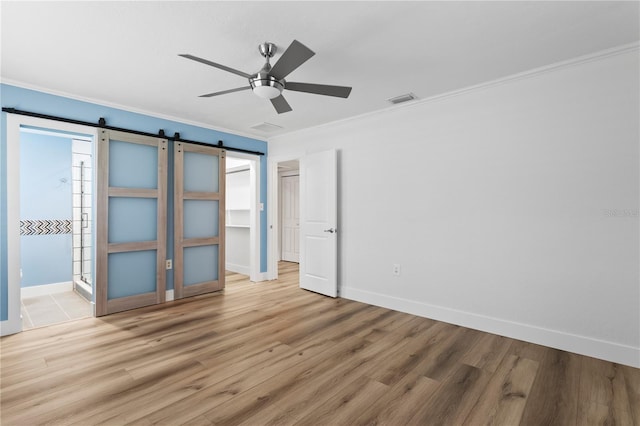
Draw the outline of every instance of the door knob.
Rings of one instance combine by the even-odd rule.
[[[324,232],[331,233],[337,232],[337,230],[333,228],[328,229],[324,230]]]

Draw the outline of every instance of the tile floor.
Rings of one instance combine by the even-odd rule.
[[[25,298],[22,299],[21,309],[23,325],[23,330],[25,330],[92,316],[92,309],[91,304],[73,291],[59,293]]]

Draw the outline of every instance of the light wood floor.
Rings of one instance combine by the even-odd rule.
[[[96,319],[92,318],[28,331],[1,339],[1,422],[3,426],[43,424],[233,424],[257,425],[270,424],[347,425],[366,424],[479,425],[487,423],[509,425],[640,425],[640,370],[346,300],[328,298],[297,288],[297,265],[282,263],[280,281],[256,284],[248,283],[245,277],[230,275],[224,294],[207,295]]]

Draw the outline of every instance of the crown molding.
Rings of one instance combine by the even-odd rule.
[[[498,86],[520,80],[531,78],[551,72],[572,67],[626,53],[640,50],[640,41],[630,43],[626,44],[558,62],[485,82],[421,99],[396,105],[350,117],[325,123],[319,125],[278,134],[267,139],[267,142],[276,141],[279,137],[287,135],[287,136],[312,130],[316,130],[343,124],[381,115],[404,108],[412,108],[424,104],[443,100],[468,93],[483,90],[489,88]]]
[[[90,103],[106,107],[122,110],[128,112],[140,114],[162,119],[212,130],[249,138],[261,141],[266,141],[261,135],[243,132],[222,127],[215,126],[205,123],[190,120],[182,118],[120,104],[109,102],[102,100],[81,96],[70,93],[42,87],[16,80],[1,78],[0,83],[10,85],[29,90],[33,90],[51,95],[63,97],[78,101]]]

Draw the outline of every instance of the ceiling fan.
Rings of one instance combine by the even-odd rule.
[[[270,99],[278,114],[284,113],[293,110],[282,95],[283,89],[295,91],[336,97],[347,98],[351,91],[351,87],[294,82],[284,80],[288,75],[313,56],[315,53],[295,39],[278,60],[272,67],[269,60],[277,52],[277,45],[267,42],[259,45],[259,51],[266,60],[265,65],[256,73],[250,74],[201,58],[188,54],[180,54],[179,56],[221,69],[225,71],[230,72],[248,79],[250,85],[202,95],[199,97],[211,97],[229,93],[252,89],[255,94],[261,98]]]

